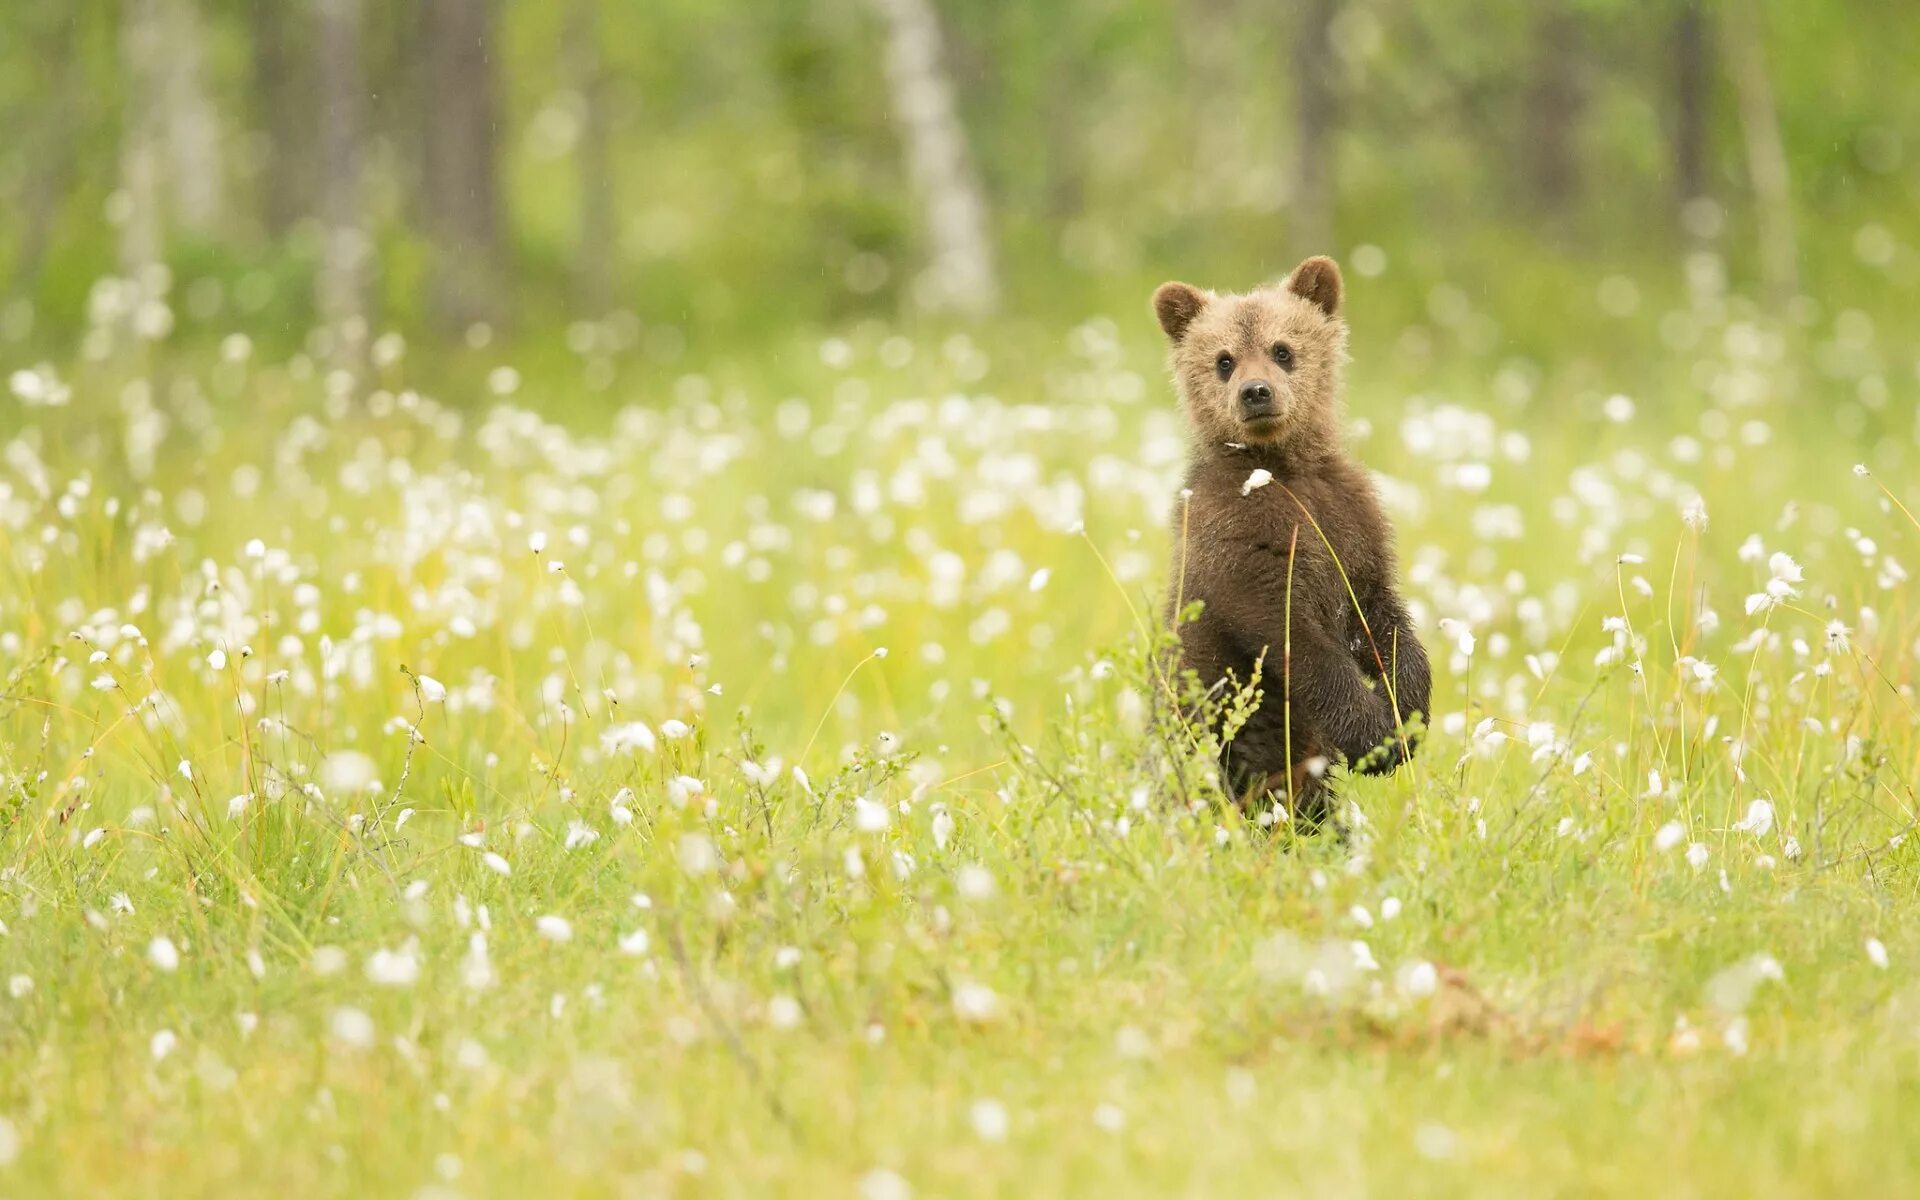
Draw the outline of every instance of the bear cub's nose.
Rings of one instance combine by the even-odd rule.
[[[1272,416],[1275,410],[1273,389],[1267,381],[1255,379],[1243,383],[1238,394],[1243,415],[1250,418],[1255,417]]]

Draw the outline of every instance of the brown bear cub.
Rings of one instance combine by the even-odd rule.
[[[1303,821],[1318,824],[1333,807],[1323,770],[1336,758],[1365,773],[1390,773],[1412,754],[1415,718],[1425,719],[1430,699],[1429,663],[1397,590],[1391,529],[1365,470],[1343,452],[1338,424],[1348,329],[1340,314],[1343,281],[1333,260],[1316,256],[1301,263],[1282,284],[1241,295],[1215,295],[1178,282],[1162,285],[1152,298],[1156,316],[1171,344],[1171,369],[1192,426],[1193,442],[1182,500],[1175,508],[1169,619],[1197,599],[1204,605],[1197,619],[1179,627],[1181,665],[1220,695],[1259,678],[1261,701],[1223,750],[1221,766],[1226,786],[1249,812],[1277,802]]]

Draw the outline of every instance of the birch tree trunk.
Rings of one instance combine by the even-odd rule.
[[[1331,31],[1339,0],[1305,0],[1301,10],[1301,24],[1294,41],[1295,127],[1295,161],[1292,194],[1295,256],[1334,253],[1335,141],[1337,115]]]
[[[163,234],[160,105],[160,59],[163,54],[159,0],[127,0],[120,28],[120,52],[126,74],[125,105],[119,148],[120,201],[116,217],[118,224],[118,257],[121,274],[132,277],[161,259]]]
[[[434,246],[433,305],[442,322],[458,328],[497,317],[499,308],[500,206],[497,171],[498,98],[494,75],[492,0],[426,0],[424,38],[426,127],[422,184],[426,218]]]
[[[1579,189],[1578,159],[1575,151],[1579,120],[1585,100],[1580,81],[1581,20],[1566,0],[1544,0],[1535,23],[1531,81],[1527,89],[1525,124],[1527,142],[1525,158],[1528,189],[1536,209],[1555,217],[1565,213]]]
[[[208,235],[218,231],[225,211],[225,167],[219,118],[206,87],[206,31],[194,0],[162,0],[158,7],[162,107],[169,187],[175,219],[183,230]]]
[[[1790,173],[1757,16],[1749,6],[1730,5],[1726,42],[1736,95],[1759,236],[1759,260],[1763,285],[1772,303],[1783,304],[1798,291],[1796,231],[1792,208]]]
[[[910,181],[919,208],[928,261],[912,288],[914,302],[927,311],[979,316],[991,313],[998,303],[999,289],[989,232],[988,209],[955,105],[952,83],[947,73],[941,30],[932,0],[870,0],[886,29],[885,67],[894,116],[904,147]]]
[[[315,113],[313,87],[314,65],[307,48],[314,32],[305,19],[308,7],[289,0],[254,0],[250,7],[253,118],[266,143],[258,163],[257,196],[262,223],[270,236],[283,238],[302,217],[308,215],[317,185],[314,148]]]
[[[1673,162],[1675,203],[1679,208],[1706,194],[1711,90],[1707,20],[1702,0],[1680,0],[1673,28],[1674,69]]]
[[[366,231],[363,205],[364,111],[360,0],[318,0],[316,38],[321,115],[319,145],[321,169],[320,214],[324,238],[316,286],[316,305],[323,324],[332,332],[334,353],[341,362],[355,362],[365,338],[365,311],[370,242]]]
[[[612,264],[617,261],[619,246],[613,206],[613,188],[606,112],[606,80],[599,50],[598,0],[574,0],[567,33],[569,70],[581,99],[581,127],[575,151],[579,190],[578,238],[573,276],[577,299],[585,311],[598,315],[605,311],[611,295]]]

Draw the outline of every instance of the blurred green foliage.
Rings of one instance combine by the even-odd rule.
[[[1713,204],[1689,240],[1675,183],[1680,0],[1424,5],[1408,0],[1342,0],[1332,7],[1334,246],[1300,247],[1293,224],[1295,55],[1305,7],[1238,0],[1084,0],[1042,5],[936,0],[947,69],[987,203],[1007,315],[1053,325],[1093,312],[1132,313],[1152,283],[1171,274],[1233,287],[1282,271],[1302,250],[1379,246],[1397,285],[1370,296],[1364,315],[1391,329],[1425,319],[1433,286],[1447,282],[1499,320],[1502,340],[1520,352],[1558,344],[1594,314],[1598,280],[1623,273],[1653,300],[1680,289],[1679,257],[1692,243],[1714,243],[1736,292],[1756,290],[1758,245],[1747,138],[1726,51],[1733,22],[1750,21],[1761,47],[1788,164],[1802,288],[1826,306],[1897,312],[1920,285],[1920,183],[1912,131],[1920,126],[1920,10],[1859,0],[1703,4],[1702,190]],[[884,29],[865,0],[786,4],[581,1],[491,6],[505,265],[496,308],[517,339],[555,342],[570,321],[630,309],[658,357],[717,353],[748,336],[905,315],[905,286],[926,251],[883,69]],[[320,229],[307,218],[276,235],[262,209],[275,171],[313,172],[311,147],[270,144],[267,86],[293,89],[312,125],[326,121],[306,63],[261,71],[260,9],[246,0],[80,0],[0,9],[0,118],[13,133],[0,153],[0,274],[11,337],[58,346],[83,325],[89,286],[120,264],[115,221],[129,116],[143,105],[124,70],[126,14],[141,5],[186,4],[197,16],[198,83],[218,119],[220,222],[198,232],[167,222],[163,250],[178,287],[217,282],[182,313],[181,334],[237,328],[296,344],[311,326]],[[431,331],[416,163],[437,107],[461,102],[421,84],[422,0],[364,7],[359,38],[367,97],[365,208],[377,254],[369,312],[375,326]],[[1529,178],[1542,148],[1541,88],[1572,96],[1564,130],[1567,190],[1544,203]],[[582,158],[588,90],[609,151],[598,178]],[[585,198],[603,188],[613,244],[584,243]],[[287,0],[281,20],[311,21],[308,0]],[[584,270],[605,274],[603,296],[582,294]],[[1573,31],[1558,47],[1541,36],[1549,18]],[[580,38],[591,39],[592,80],[583,73]]]

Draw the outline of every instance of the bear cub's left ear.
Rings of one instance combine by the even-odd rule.
[[[1286,285],[1288,290],[1316,305],[1329,318],[1338,314],[1343,292],[1342,278],[1338,267],[1332,259],[1322,256],[1315,256],[1302,261],[1289,276]]]

